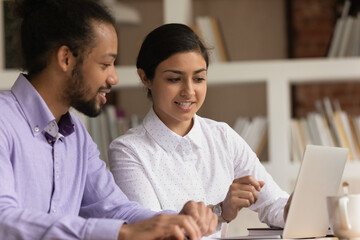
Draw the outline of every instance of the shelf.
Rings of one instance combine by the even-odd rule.
[[[266,102],[267,116],[269,124],[269,136],[268,140],[269,152],[269,162],[263,164],[282,188],[288,191],[292,190],[289,180],[297,177],[299,165],[290,161],[290,119],[291,115],[290,92],[290,88],[291,84],[307,82],[319,82],[348,80],[360,81],[360,58],[343,58],[341,59],[312,59],[290,60],[255,61],[241,62],[233,62],[217,64],[210,64],[208,74],[208,86],[215,86],[229,84],[260,83],[266,83]],[[119,66],[116,68],[119,78],[119,84],[113,88],[119,90],[126,88],[140,88],[142,85],[137,75],[136,66]],[[19,72],[14,70],[0,72],[0,89],[10,89]],[[360,169],[360,161],[353,161],[345,171],[345,176],[353,177],[357,176]]]
[[[135,66],[119,66],[121,67],[116,67],[116,70],[119,77],[119,82],[115,87],[114,85],[114,89],[118,89],[130,87],[138,87],[142,86],[139,77],[138,79],[137,71]],[[0,71],[0,90],[6,90],[10,89],[13,84],[16,80],[20,72],[21,71],[15,70],[3,70],[5,71]]]
[[[289,82],[304,82],[317,80],[322,81],[324,80],[329,81],[333,80],[337,81],[342,78],[353,79],[359,79],[360,73],[360,58],[338,58],[336,59],[320,58],[318,59],[274,60],[264,61],[252,61],[234,62],[215,64],[210,64],[208,72],[208,84],[217,83],[223,83],[263,81],[267,79],[275,78],[278,76],[285,78]]]
[[[19,71],[15,70],[9,70],[5,71],[0,71],[0,90],[9,90],[16,80],[19,74]]]

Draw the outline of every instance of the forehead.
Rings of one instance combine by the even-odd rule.
[[[199,52],[195,51],[190,51],[188,52],[182,52],[174,54],[159,64],[158,68],[176,67],[181,68],[197,68],[201,67],[202,68],[206,68],[206,62],[203,56]]]
[[[118,40],[116,31],[113,25],[109,23],[97,22],[93,22],[92,24],[93,28],[93,32],[94,40],[92,45],[89,50],[89,54],[101,54],[99,53],[108,54],[117,54],[117,52]]]

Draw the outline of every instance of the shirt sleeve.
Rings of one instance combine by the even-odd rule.
[[[264,186],[261,190],[257,202],[250,207],[250,209],[257,212],[260,221],[272,226],[284,227],[285,223],[283,217],[283,212],[289,196],[289,194],[281,189],[266,170],[248,144],[234,130],[229,127],[229,139],[232,139],[234,158],[234,175],[236,179],[245,176],[250,175],[257,179],[265,182]]]
[[[131,201],[126,196],[116,184],[112,174],[106,169],[104,161],[98,159],[98,151],[95,147],[94,156],[90,160],[86,182],[86,184],[83,201],[80,213],[81,216],[87,217],[110,218],[122,219],[129,223],[137,222],[155,216],[157,213],[142,207],[137,202]]]
[[[135,151],[132,150],[131,146],[120,141],[120,139],[117,139],[111,143],[109,150],[109,161],[110,169],[114,177],[116,183],[127,196],[130,200],[135,201],[141,204],[144,208],[148,208],[152,210],[159,211],[162,209],[159,201],[156,194],[151,182],[148,177],[140,160]]]

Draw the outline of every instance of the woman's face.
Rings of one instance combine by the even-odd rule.
[[[173,55],[159,64],[155,72],[154,79],[150,82],[149,80],[146,85],[151,90],[154,109],[155,112],[165,125],[178,134],[184,136],[192,128],[192,120],[196,112],[199,110],[203,103],[205,98],[207,88],[206,79],[207,75],[206,62],[200,53],[194,51],[178,53]]]

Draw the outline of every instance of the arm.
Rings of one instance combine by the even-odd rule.
[[[145,208],[147,208],[158,211],[162,210],[162,208],[153,187],[151,182],[147,175],[137,154],[132,151],[132,148],[119,141],[115,140],[110,146],[109,151],[109,161],[110,169],[114,177],[116,183],[129,199],[137,202]]]
[[[95,219],[85,219],[74,215],[68,216],[56,214],[50,214],[48,210],[42,208],[46,204],[38,203],[42,198],[38,196],[28,197],[24,200],[24,189],[30,189],[34,188],[31,183],[23,186],[14,180],[21,178],[29,179],[13,165],[10,159],[10,154],[20,154],[16,151],[20,148],[15,149],[10,146],[9,141],[6,141],[4,132],[0,131],[0,236],[4,239],[87,239],[91,239],[91,236],[98,240],[100,236],[93,235],[92,230],[95,226],[102,227],[108,231],[103,233],[101,237],[108,237],[110,240],[111,231],[116,234],[122,223],[121,221],[110,220],[106,222],[99,222]],[[23,159],[19,159],[14,164],[21,164]],[[116,235],[112,234],[115,240]]]
[[[89,218],[89,217],[108,218],[122,219],[128,223],[132,223],[144,220],[155,216],[157,213],[144,208],[141,205],[134,201],[130,201],[127,197],[116,184],[112,175],[106,168],[105,163],[98,158],[98,151],[96,148],[92,148],[92,155],[89,159],[89,164],[84,193],[80,214],[82,216]]]
[[[235,180],[229,189],[228,195],[232,196],[235,192],[239,191],[239,189],[243,184],[248,185],[249,196],[245,198],[248,202],[247,202],[239,207],[246,207],[247,203],[250,209],[258,212],[261,221],[274,226],[284,226],[283,211],[289,195],[279,187],[260,162],[256,155],[242,138],[233,130],[230,127],[228,133],[229,145],[229,152],[232,153],[234,161],[234,176]]]

